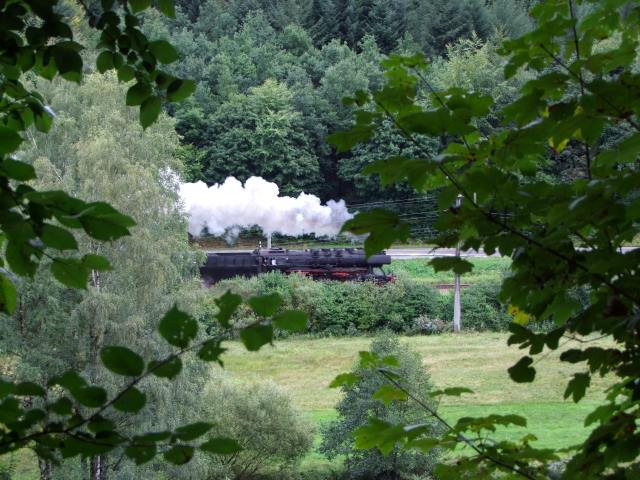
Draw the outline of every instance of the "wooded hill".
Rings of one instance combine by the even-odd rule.
[[[182,0],[177,3],[177,19],[170,20],[150,12],[144,26],[152,37],[167,37],[184,57],[174,65],[175,72],[198,81],[197,93],[188,101],[171,107],[182,142],[181,155],[188,167],[188,179],[216,183],[231,175],[243,180],[254,174],[277,183],[285,194],[298,194],[301,190],[318,195],[323,199],[344,198],[351,204],[403,199],[413,196],[409,188],[400,187],[382,190],[375,178],[362,178],[357,174],[365,164],[389,155],[412,154],[412,146],[396,132],[389,131],[379,135],[374,141],[348,154],[339,155],[324,141],[329,133],[349,127],[352,109],[342,105],[342,98],[360,90],[367,91],[379,87],[384,82],[380,62],[389,54],[423,52],[435,62],[430,72],[431,80],[438,86],[473,86],[508,100],[514,93],[519,80],[504,81],[496,49],[499,39],[524,33],[532,24],[528,16],[529,0],[316,0],[312,2],[297,0]],[[440,145],[433,140],[434,153]],[[425,210],[420,203],[415,210]]]

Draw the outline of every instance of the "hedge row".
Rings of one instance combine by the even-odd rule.
[[[215,298],[229,289],[244,296],[260,295],[276,292],[283,298],[285,308],[302,309],[310,315],[310,332],[323,335],[354,335],[385,330],[408,334],[420,334],[439,333],[449,330],[453,313],[453,292],[441,293],[431,287],[402,279],[384,286],[369,282],[321,282],[295,275],[289,276],[273,273],[246,279],[238,278],[218,283],[211,288],[209,298]],[[505,308],[498,300],[499,284],[496,280],[479,282],[463,290],[461,295],[463,329],[478,331],[499,331],[506,330],[511,319]],[[253,320],[250,310],[246,309],[239,312],[237,320],[241,322]]]

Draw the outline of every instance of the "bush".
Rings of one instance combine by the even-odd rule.
[[[410,329],[407,333],[415,335],[428,335],[444,333],[452,330],[452,326],[450,322],[446,322],[438,318],[433,318],[426,315],[421,315],[414,319]]]
[[[484,331],[506,331],[513,318],[508,314],[506,306],[502,305],[499,300],[500,283],[493,281],[480,281],[461,291],[461,305],[462,313],[461,324],[463,330]],[[443,296],[445,300],[441,303],[441,311],[438,317],[449,322],[453,317],[453,292]]]
[[[311,332],[317,335],[354,335],[389,330],[398,333],[429,334],[447,331],[453,315],[453,293],[442,294],[430,286],[404,279],[385,285],[379,285],[372,282],[351,282],[317,281],[298,275],[283,275],[275,272],[255,277],[226,280],[213,286],[207,296],[209,304],[206,308],[211,330],[216,324],[214,299],[229,289],[244,296],[279,293],[283,300],[283,308],[304,310],[309,316]],[[506,330],[511,319],[498,297],[500,284],[498,280],[478,281],[462,291],[462,326],[464,330],[486,331]],[[235,314],[234,320],[239,326],[255,319],[249,307],[244,305]],[[425,318],[429,319],[432,325],[426,325]]]
[[[352,431],[366,424],[370,416],[374,415],[386,421],[411,423],[422,422],[432,422],[432,433],[437,434],[439,430],[435,422],[431,420],[426,412],[413,402],[395,402],[387,406],[370,397],[387,381],[374,370],[363,370],[356,364],[355,371],[362,376],[355,385],[343,387],[344,396],[337,406],[338,418],[323,428],[323,440],[320,450],[330,459],[340,455],[345,455],[345,466],[350,479],[409,479],[419,475],[430,475],[437,461],[438,455],[436,451],[428,454],[412,451],[403,451],[397,447],[387,456],[383,456],[378,450],[355,450]],[[392,355],[396,356],[402,365],[400,374],[415,395],[423,399],[429,399],[428,393],[432,388],[428,374],[423,365],[420,357],[393,337],[386,335],[372,341],[371,350],[381,356]]]
[[[243,383],[231,379],[222,372],[216,372],[211,380],[204,389],[200,404],[204,408],[197,417],[214,424],[211,436],[223,436],[233,438],[243,447],[243,451],[232,457],[222,457],[199,454],[194,460],[189,478],[234,479],[245,479],[256,478],[269,472],[278,471],[285,472],[293,467],[309,450],[313,444],[314,430],[312,424],[304,419],[292,405],[289,397],[282,389],[272,382],[252,383]],[[179,470],[180,476],[184,475],[184,470]]]

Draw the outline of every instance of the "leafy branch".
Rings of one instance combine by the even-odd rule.
[[[137,387],[142,381],[152,375],[173,380],[182,370],[182,357],[196,351],[198,359],[208,362],[214,361],[222,363],[220,357],[224,352],[221,335],[211,336],[192,344],[198,333],[198,324],[193,318],[174,307],[161,320],[158,327],[159,334],[177,350],[164,358],[146,363],[139,355],[125,347],[106,346],[99,352],[103,365],[113,373],[132,378],[107,401],[105,391],[100,387],[88,385],[81,376],[71,371],[51,380],[49,386],[60,386],[67,390],[78,403],[74,405],[67,397],[60,397],[46,404],[45,409],[64,417],[69,417],[65,424],[58,421],[49,422],[40,409],[8,411],[15,402],[11,395],[45,397],[45,390],[34,384],[14,384],[3,382],[0,397],[7,396],[0,406],[0,411],[5,417],[12,413],[15,419],[7,424],[13,428],[0,434],[0,452],[12,451],[34,442],[36,453],[55,462],[55,453],[60,452],[64,456],[101,454],[119,447],[124,450],[124,454],[139,464],[150,461],[156,454],[159,446],[172,447],[163,454],[168,461],[178,464],[189,462],[195,448],[214,454],[233,455],[241,449],[234,439],[213,438],[197,446],[182,442],[196,439],[209,431],[214,425],[200,422],[179,427],[172,432],[157,432],[131,438],[116,429],[114,422],[105,417],[105,412],[110,408],[127,413],[136,413],[146,405],[146,397]],[[305,330],[307,323],[306,316],[297,311],[278,311],[282,301],[276,294],[248,298],[248,304],[260,318],[240,329],[239,334],[248,349],[255,351],[273,339],[272,327],[295,331]],[[234,327],[230,320],[242,302],[241,297],[228,292],[215,301],[218,307],[217,320],[224,330],[231,331]],[[84,407],[95,409],[90,415],[82,416],[78,413]],[[265,317],[272,319],[265,324]]]

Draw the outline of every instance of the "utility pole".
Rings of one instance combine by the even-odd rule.
[[[268,234],[267,235],[267,248],[270,249],[272,248],[272,234],[270,233]]]
[[[454,304],[453,325],[453,329],[454,333],[459,333],[461,329],[461,284],[460,275],[456,272],[454,279]],[[457,210],[461,207],[462,199],[462,195],[459,194],[456,199],[455,206]],[[461,252],[460,243],[459,240],[456,247],[455,256],[459,259]]]

